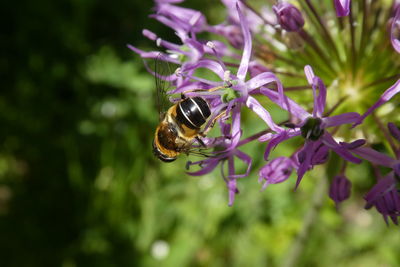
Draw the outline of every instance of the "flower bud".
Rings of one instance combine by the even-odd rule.
[[[351,182],[343,175],[339,175],[334,177],[330,187],[329,193],[329,197],[334,201],[335,201],[336,205],[341,202],[349,198],[351,189]]]
[[[263,166],[259,172],[259,182],[265,181],[265,182],[262,189],[263,191],[269,184],[273,184],[280,183],[288,179],[292,172],[294,165],[294,164],[290,158],[284,157],[279,157],[272,160],[264,166]]]
[[[304,25],[304,21],[303,17],[301,13],[296,7],[291,4],[287,3],[280,3],[278,4],[273,6],[273,9],[277,17],[279,23],[281,27],[285,30],[289,32],[296,32],[300,30]]]

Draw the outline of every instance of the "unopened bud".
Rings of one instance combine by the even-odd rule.
[[[296,32],[300,30],[304,25],[304,21],[303,17],[301,13],[296,7],[291,4],[287,3],[280,3],[278,4],[273,6],[273,9],[277,17],[279,23],[281,27],[285,30],[289,32]]]

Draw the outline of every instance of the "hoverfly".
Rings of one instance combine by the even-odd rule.
[[[155,67],[154,72],[156,87],[156,96],[158,109],[160,116],[160,121],[156,129],[153,144],[153,152],[156,157],[165,162],[171,162],[177,159],[179,154],[184,153],[188,154],[193,152],[193,145],[196,139],[204,148],[205,146],[200,137],[206,136],[206,131],[202,131],[202,128],[211,114],[210,106],[204,98],[198,96],[194,97],[186,97],[183,93],[181,98],[182,99],[165,110],[164,107],[167,100],[166,92],[169,90],[170,83],[162,78],[171,74],[168,62],[162,59],[158,56],[155,61]],[[216,120],[221,117],[224,113],[222,113],[215,117],[209,127],[212,128]],[[224,87],[218,87],[208,90],[217,90]],[[204,153],[196,153],[205,156],[208,156]]]

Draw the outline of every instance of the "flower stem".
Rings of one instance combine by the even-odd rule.
[[[325,65],[332,73],[334,77],[336,73],[336,72],[330,63],[331,62],[324,53],[318,45],[308,33],[303,29],[302,28],[299,32],[299,34],[305,42],[306,42],[313,48],[317,55],[321,57],[321,58],[325,64]]]
[[[357,52],[355,46],[355,30],[353,16],[353,11],[352,4],[350,1],[350,5],[349,22],[350,26],[351,44],[351,58],[352,62],[351,63],[352,73],[352,77],[353,81],[354,81],[356,74],[355,75],[356,70]]]
[[[337,58],[339,63],[341,63],[341,58],[340,58],[338,50],[325,24],[321,18],[313,5],[310,1],[311,0],[306,0],[307,5],[318,22],[322,31],[326,38],[322,38],[328,43],[326,44],[330,45],[333,50],[335,55]]]
[[[384,126],[381,120],[376,116],[374,112],[373,111],[372,116],[373,118],[377,124],[379,128],[382,132],[386,140],[388,141],[391,148],[395,156],[397,156],[397,152],[398,152],[397,148],[393,141],[393,139],[388,131]]]
[[[361,88],[364,89],[371,87],[372,86],[373,86],[383,83],[393,80],[400,78],[400,74],[396,74],[394,75],[380,79],[366,85]]]

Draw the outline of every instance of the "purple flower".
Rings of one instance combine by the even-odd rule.
[[[351,191],[351,183],[346,176],[342,175],[338,175],[334,177],[330,186],[329,192],[329,196],[335,203],[337,207],[340,202],[341,202],[349,198]]]
[[[259,138],[260,141],[269,141],[264,156],[267,161],[270,151],[280,143],[296,136],[302,135],[306,140],[304,146],[298,153],[298,159],[300,164],[297,172],[298,176],[296,184],[297,188],[304,174],[316,164],[322,163],[326,161],[328,150],[332,150],[346,160],[357,164],[362,161],[358,158],[354,157],[346,148],[338,144],[329,132],[324,130],[331,127],[354,123],[359,118],[359,114],[354,112],[346,113],[340,115],[325,117],[324,113],[326,102],[326,87],[320,78],[315,76],[311,66],[306,66],[304,70],[309,84],[313,87],[314,103],[314,108],[312,114],[309,113],[292,100],[283,95],[283,92],[276,92],[264,87],[261,88],[261,92],[301,121],[294,129],[279,132],[276,134],[267,134]],[[317,95],[317,88],[320,93]]]
[[[260,169],[259,174],[259,181],[260,183],[264,181],[262,188],[264,191],[269,184],[275,184],[283,182],[289,178],[295,165],[291,158],[283,157],[278,157],[268,162],[268,163]]]
[[[199,165],[202,169],[195,172],[189,172],[190,175],[202,175],[211,171],[221,162],[228,162],[228,175],[223,175],[229,191],[229,205],[233,205],[234,197],[238,192],[235,179],[248,176],[252,162],[250,157],[238,149],[238,147],[242,132],[240,126],[240,112],[242,107],[245,106],[255,112],[272,129],[278,133],[284,130],[274,123],[268,111],[253,97],[249,95],[254,90],[266,84],[273,82],[279,82],[275,75],[269,72],[263,72],[258,74],[248,81],[245,80],[249,67],[252,45],[250,31],[247,22],[245,21],[239,5],[236,5],[237,10],[243,35],[243,41],[244,45],[240,63],[236,75],[231,74],[225,67],[221,61],[216,62],[208,59],[201,60],[192,66],[193,69],[205,67],[212,71],[222,78],[222,82],[217,83],[196,77],[187,73],[181,73],[192,80],[197,80],[212,87],[216,86],[220,86],[227,83],[231,83],[231,87],[226,89],[229,92],[234,91],[233,96],[226,97],[224,102],[224,97],[212,96],[211,106],[213,114],[217,115],[225,109],[226,114],[231,114],[232,121],[231,125],[221,121],[219,122],[221,127],[222,138],[217,138],[206,144],[210,147],[218,148],[218,155],[197,162],[189,163],[188,166],[195,165]],[[236,174],[234,161],[234,157],[236,157],[246,164],[247,168],[245,174]],[[201,91],[190,95],[202,95]],[[176,92],[183,91],[178,86]],[[184,70],[189,71],[190,67]],[[242,142],[246,142],[245,138]],[[223,170],[223,163],[221,167]]]
[[[394,224],[398,225],[398,216],[400,216],[400,195],[396,187],[397,183],[396,179],[390,174],[385,177],[378,180],[377,184],[363,197],[367,202],[365,208],[369,209],[374,206],[380,214],[381,213],[386,223],[388,224],[388,217],[390,217]]]
[[[336,11],[337,17],[339,17],[348,16],[350,12],[350,8],[351,0],[334,0],[334,3]]]
[[[392,20],[391,28],[390,32],[391,42],[394,49],[399,53],[400,53],[400,10],[400,5],[398,4],[395,8],[395,15]]]
[[[175,30],[178,36],[182,37],[189,33],[195,33],[203,31],[207,26],[206,20],[204,16],[201,12],[191,9],[180,7],[175,5],[171,5],[171,3],[179,3],[184,1],[174,1],[156,0],[156,14],[149,16],[156,19],[167,26]]]
[[[300,30],[301,30],[304,25],[304,21],[303,17],[301,13],[296,7],[291,4],[284,2],[273,6],[273,9],[277,17],[278,22],[282,28],[283,29],[289,32],[296,32]]]

